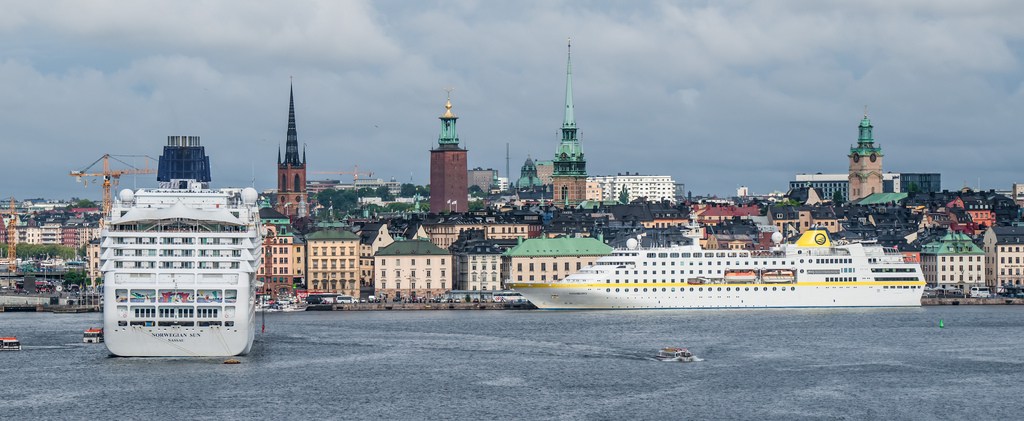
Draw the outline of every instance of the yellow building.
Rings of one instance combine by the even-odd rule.
[[[330,229],[313,233],[306,236],[306,243],[308,263],[308,284],[310,292],[326,292],[337,293],[359,297],[358,273],[359,269],[359,237],[353,233],[342,229]]]

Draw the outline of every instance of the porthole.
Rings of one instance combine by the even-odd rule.
[[[606,292],[611,292],[611,290],[612,289],[608,288],[607,287]]]
[[[666,292],[666,288],[663,287],[662,290],[662,292]]]
[[[695,290],[693,289],[695,288],[691,287],[689,289],[690,292],[692,292]]]
[[[775,287],[773,287],[772,290],[775,291],[778,289]]]
[[[744,289],[745,291],[749,291],[749,287],[745,287]]]
[[[718,286],[717,291],[721,292],[719,291],[722,291],[722,289],[723,288],[719,287]]]
[[[727,287],[726,290],[727,292],[731,291],[731,287]]]
[[[795,287],[791,287],[791,291],[795,291]]]
[[[644,292],[646,293],[648,290],[647,288],[644,288],[643,291]]]
[[[676,292],[676,290],[673,286],[673,288],[671,288],[671,292]]]
[[[699,287],[698,290],[699,292],[703,292],[703,287]]]
[[[639,292],[639,289],[638,288],[634,288],[634,292]]]
[[[616,292],[620,292],[620,288],[616,288],[615,291]]]

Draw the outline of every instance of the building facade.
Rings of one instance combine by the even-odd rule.
[[[300,161],[298,148],[293,89],[290,86],[288,124],[286,136],[286,149],[284,159],[282,160],[280,148],[278,152],[278,187],[275,208],[279,213],[289,217],[303,217],[307,215],[308,209],[308,198],[306,190],[306,161],[304,151]]]
[[[358,279],[360,246],[359,237],[351,232],[341,229],[327,229],[310,234],[306,236],[307,257],[309,264],[308,275],[309,291],[314,292],[324,292],[337,293],[359,297],[359,283]]]
[[[612,176],[596,176],[588,178],[588,186],[591,181],[596,182],[601,194],[600,201],[618,201],[625,188],[627,203],[640,198],[645,198],[649,201],[675,201],[675,183],[671,176],[660,176],[625,173]]]
[[[489,168],[485,169],[478,167],[468,171],[468,187],[477,186],[482,192],[487,193],[489,192],[495,183],[497,178],[497,171]]]
[[[567,207],[574,207],[586,199],[586,162],[578,135],[578,129],[575,122],[572,95],[571,50],[570,44],[570,52],[568,56],[564,121],[561,130],[561,140],[553,160],[553,172],[552,176],[553,194],[553,201],[556,206]]]
[[[562,238],[537,238],[526,240],[505,252],[503,262],[505,268],[501,271],[507,276],[503,282],[542,282],[560,280],[591,264],[599,258],[611,253],[612,248],[601,241],[592,237],[570,238]]]
[[[983,241],[985,256],[985,282],[988,287],[995,288],[1005,285],[1012,285],[1017,286],[1024,285],[1024,244],[1024,227],[1014,226],[996,226],[988,229],[983,236]]]
[[[460,147],[456,127],[457,116],[451,112],[452,105],[449,97],[445,105],[445,113],[439,117],[442,123],[441,130],[438,140],[438,147],[431,150],[430,171],[430,213],[454,212],[460,213],[468,210],[468,187],[467,150]]]
[[[933,288],[956,289],[963,291],[969,291],[971,287],[984,286],[985,270],[985,252],[972,241],[970,237],[965,234],[951,231],[938,241],[926,244],[921,248],[920,257],[922,272],[928,285]]]
[[[450,254],[427,240],[397,241],[379,250],[374,259],[374,263],[377,274],[375,281],[375,291],[381,299],[387,301],[428,299],[442,295],[452,287],[452,264]]]
[[[866,113],[860,123],[858,141],[857,145],[850,148],[848,178],[849,182],[848,201],[855,201],[875,193],[883,193],[883,189],[882,150],[880,146],[875,145],[872,132],[873,127]]]

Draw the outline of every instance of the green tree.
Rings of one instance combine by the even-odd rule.
[[[916,193],[920,192],[920,188],[916,183],[912,182],[908,184],[908,193]]]
[[[623,186],[619,194],[618,200],[620,204],[625,204],[629,203],[629,194],[626,186]]]
[[[468,210],[471,211],[476,211],[483,210],[484,208],[484,204],[482,200],[473,200],[468,203]]]
[[[66,284],[73,284],[83,286],[87,283],[89,279],[87,275],[84,271],[73,270],[65,273],[63,279]]]
[[[87,199],[79,199],[71,204],[69,207],[72,208],[95,208],[99,206],[95,202]]]
[[[468,191],[471,196],[474,197],[480,197],[484,195],[484,193],[482,189],[477,185],[474,185],[470,186]]]
[[[430,195],[430,189],[429,185],[425,186],[416,186],[416,194],[420,195],[420,197],[429,197]]]
[[[409,183],[405,183],[400,185],[399,197],[412,198],[417,192],[417,186],[413,184]]]
[[[837,205],[841,205],[846,202],[845,201],[845,197],[842,193],[842,192],[837,190],[833,193],[832,198],[832,202]]]
[[[358,189],[358,197],[362,198],[363,197],[373,197],[377,196],[377,193],[375,189],[370,187],[364,187]]]
[[[384,201],[388,202],[394,200],[394,196],[390,192],[389,188],[386,186],[381,186],[376,189],[375,194],[378,198],[379,196],[383,202]]]

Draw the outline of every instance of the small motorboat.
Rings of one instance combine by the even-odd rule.
[[[696,361],[696,357],[687,348],[671,347],[667,347],[661,349],[655,357],[658,361],[673,362],[691,362]]]
[[[103,328],[90,328],[85,330],[83,336],[83,343],[102,343],[104,339],[103,336]]]
[[[20,351],[23,347],[16,337],[2,337],[0,340],[0,351]]]

